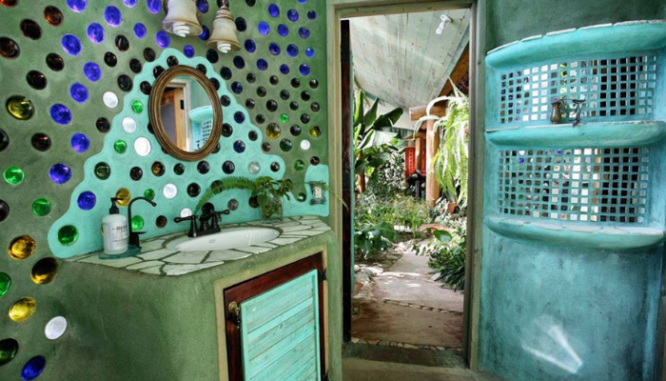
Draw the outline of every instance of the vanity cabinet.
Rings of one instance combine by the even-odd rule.
[[[325,346],[324,277],[321,254],[316,254],[231,287],[224,290],[224,301],[229,377],[229,381],[319,381],[326,379]]]

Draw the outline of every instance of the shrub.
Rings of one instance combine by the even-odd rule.
[[[393,197],[397,195],[401,195],[405,193],[406,185],[404,177],[405,171],[404,151],[400,151],[394,151],[390,152],[387,161],[379,167],[374,169],[368,181],[368,192],[381,196],[386,196]]]
[[[382,252],[393,246],[393,241],[398,237],[392,225],[386,222],[381,222],[375,225],[371,224],[366,224],[356,227],[354,234],[355,234],[355,239],[354,244],[356,253],[363,256],[364,259],[368,259],[378,252]]]
[[[395,226],[405,226],[411,230],[412,239],[421,235],[419,230],[422,225],[430,221],[430,210],[425,200],[398,194],[387,196],[379,196],[368,192],[358,196],[355,206],[355,251],[366,259],[372,257],[373,253],[384,251],[389,248],[398,240],[399,236],[395,230]]]
[[[456,291],[464,289],[465,275],[466,247],[466,227],[463,223],[456,227],[451,232],[440,230],[434,232],[434,237],[430,242],[419,249],[418,255],[428,255],[429,259],[428,264],[438,276],[437,280]]]

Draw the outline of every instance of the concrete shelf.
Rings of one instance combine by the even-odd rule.
[[[490,230],[504,237],[519,240],[600,249],[625,250],[650,247],[662,243],[666,237],[666,232],[662,229],[647,227],[622,225],[614,226],[602,225],[594,223],[577,223],[499,216],[495,215],[486,218],[485,223]]]
[[[627,121],[625,122],[607,122],[583,123],[575,127],[571,124],[553,124],[533,126],[526,126],[491,129],[486,131],[487,139],[494,144],[500,146],[523,147],[554,147],[561,148],[584,147],[630,147],[645,146],[659,141],[666,136],[666,122],[660,121]]]
[[[486,58],[486,64],[494,68],[504,68],[520,64],[526,64],[530,65],[545,60],[552,60],[560,57],[583,56],[590,56],[598,54],[634,52],[657,50],[666,47],[666,20],[647,20],[645,21],[635,21],[612,24],[605,24],[573,29],[552,32],[547,34],[528,37],[499,47],[489,52]]]

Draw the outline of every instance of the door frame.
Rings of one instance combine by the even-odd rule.
[[[484,61],[486,50],[485,33],[487,0],[443,0],[437,1],[417,0],[328,0],[326,16],[327,32],[327,56],[329,70],[327,76],[329,157],[331,189],[342,195],[342,113],[341,48],[341,20],[356,17],[402,13],[408,13],[467,8],[471,8],[470,39],[470,78],[471,86],[470,97],[469,194],[465,292],[463,322],[463,356],[472,370],[478,370],[478,342],[480,298],[480,275],[482,252],[481,238],[483,223],[483,174],[484,162],[485,78]],[[330,217],[329,221],[336,234],[338,242],[343,242],[343,228],[346,224],[342,217],[342,210],[339,204],[331,203]],[[339,257],[342,265],[342,248]]]

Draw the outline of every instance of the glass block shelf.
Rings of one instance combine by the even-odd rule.
[[[632,121],[628,122],[611,122],[583,123],[575,127],[571,124],[556,124],[500,128],[486,130],[487,140],[498,146],[525,147],[548,147],[569,148],[585,146],[621,147],[630,147],[645,146],[659,141],[666,136],[666,122],[660,121]]]
[[[494,68],[504,68],[520,64],[527,64],[560,57],[590,55],[606,53],[614,53],[658,50],[666,47],[666,20],[647,20],[645,21],[635,21],[612,24],[606,24],[552,32],[545,35],[539,35],[530,37],[504,45],[490,51],[486,58],[486,64]]]
[[[588,248],[622,250],[645,248],[662,243],[666,237],[666,232],[660,229],[647,227],[621,226],[592,226],[587,224],[537,221],[527,219],[509,218],[498,216],[488,216],[485,221],[486,226],[492,231],[504,237],[519,240]]]

